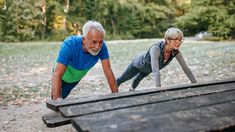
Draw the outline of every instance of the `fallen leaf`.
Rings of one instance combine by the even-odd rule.
[[[23,100],[21,99],[16,99],[13,104],[16,105],[22,106],[23,102]]]
[[[10,124],[5,126],[2,128],[6,129],[12,126],[12,124]]]

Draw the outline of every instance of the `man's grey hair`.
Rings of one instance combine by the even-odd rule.
[[[82,29],[83,36],[86,37],[89,31],[94,30],[96,30],[102,33],[104,37],[105,35],[105,31],[103,27],[99,22],[95,21],[87,21],[84,25]]]
[[[166,40],[175,39],[183,39],[183,33],[180,29],[173,27],[171,28],[169,28],[165,33],[164,37]]]

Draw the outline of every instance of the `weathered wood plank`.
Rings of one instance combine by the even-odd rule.
[[[188,104],[192,101],[187,101],[187,104],[183,101],[177,104],[178,100],[177,100],[156,104],[150,104],[152,105],[156,105],[154,108],[151,106],[152,109],[147,109],[143,107],[142,108],[138,107],[129,109],[123,109],[101,113],[83,116],[75,118],[72,121],[73,126],[79,131],[88,131],[92,132],[94,131],[111,132],[130,131],[147,132],[151,131],[166,132],[181,132],[188,131],[186,132],[203,131],[217,131],[226,129],[235,130],[235,101],[230,101],[222,103],[202,106],[195,108],[187,108],[183,106],[192,106]],[[180,107],[184,107],[184,110],[178,110],[164,113],[164,110],[175,109]],[[197,99],[193,101],[196,101],[201,98],[197,97],[192,97]],[[206,96],[211,97],[211,94]],[[193,98],[187,98],[190,100]],[[166,107],[171,106],[168,108]],[[158,109],[155,108],[158,107]]]
[[[109,94],[104,96],[104,95],[97,96],[93,97],[75,98],[65,99],[63,101],[59,101],[51,100],[47,101],[47,107],[55,111],[58,111],[60,106],[65,106],[74,104],[74,105],[78,104],[89,103],[99,101],[112,100],[118,98],[122,98],[136,96],[149,94],[156,93],[160,93],[166,91],[172,91],[185,89],[192,88],[197,88],[207,86],[218,85],[222,84],[231,83],[235,82],[235,78],[231,78],[229,79],[212,81],[208,82],[204,82],[192,84],[181,85],[177,86],[167,87],[163,90],[158,90],[155,88],[142,91],[129,92],[121,93]]]
[[[98,101],[94,102],[77,105],[66,106],[64,107],[59,107],[59,110],[62,114],[62,116],[67,117],[71,117],[80,116],[88,114],[97,113],[119,109],[127,108],[132,107],[144,105],[148,104],[164,102],[174,100],[185,98],[187,98],[197,96],[201,96],[209,94],[214,94],[214,93],[235,90],[235,83],[230,83],[226,84],[223,84],[197,88],[198,89],[186,89],[174,91],[170,91],[159,93],[155,93],[138,96],[135,96],[123,98],[119,98],[111,100]]]
[[[66,118],[62,117],[60,113],[52,112],[54,113],[48,113],[42,116],[42,119],[46,126],[52,128],[68,124],[71,124],[71,118]]]

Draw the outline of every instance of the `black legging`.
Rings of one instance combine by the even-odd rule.
[[[118,86],[122,83],[134,77],[135,77],[133,82],[132,84],[132,88],[135,89],[138,85],[141,80],[149,74],[150,73],[144,73],[138,70],[137,68],[133,66],[133,61],[127,68],[123,74],[116,80]]]

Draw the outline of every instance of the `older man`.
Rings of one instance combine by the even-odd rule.
[[[74,88],[85,75],[98,61],[100,59],[102,63],[103,70],[108,82],[110,88],[113,94],[118,91],[114,75],[110,64],[108,50],[104,41],[105,34],[105,30],[99,22],[93,21],[87,21],[82,28],[83,36],[72,36],[65,39],[61,46],[56,62],[57,62],[53,72],[52,81],[52,99],[65,98],[69,95],[70,91]]]

